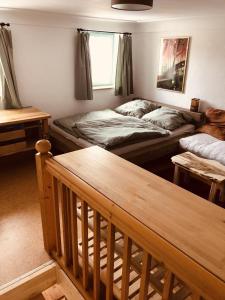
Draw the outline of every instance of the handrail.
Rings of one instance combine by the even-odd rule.
[[[176,246],[167,239],[151,228],[140,218],[131,213],[132,210],[117,202],[107,188],[103,188],[82,173],[82,158],[90,158],[94,150],[83,150],[54,158],[50,153],[50,144],[46,141],[39,141],[36,147],[38,153],[36,157],[38,179],[42,212],[42,219],[45,247],[48,253],[54,257],[86,299],[110,299],[114,296],[118,299],[138,299],[149,299],[158,295],[159,299],[188,299],[224,300],[225,290],[225,284],[223,276],[219,276],[207,268],[188,253]],[[107,158],[112,163],[124,164],[121,158],[112,158],[110,154],[96,150],[96,155],[101,152],[101,158]],[[139,174],[138,168],[127,162],[126,166]],[[204,211],[206,211],[205,203],[201,202]],[[225,215],[219,209],[220,216]],[[105,177],[107,184],[107,174],[103,173]],[[102,283],[106,288],[105,295]],[[87,173],[91,168],[87,166]],[[224,265],[220,270],[224,271]],[[71,163],[67,164],[69,158]]]

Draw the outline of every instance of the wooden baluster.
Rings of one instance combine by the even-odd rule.
[[[55,232],[56,230],[54,217],[52,213],[54,209],[52,194],[51,187],[52,189],[51,182],[51,178],[50,174],[46,170],[46,164],[45,166],[46,161],[52,157],[52,154],[49,152],[51,148],[51,143],[47,140],[41,140],[36,143],[35,147],[38,152],[36,155],[36,167],[39,195],[41,211],[42,226],[43,234],[44,246],[46,251],[51,255],[52,250],[56,250],[56,241]]]
[[[71,231],[70,212],[69,214],[70,209],[69,204],[68,189],[64,184],[60,183],[59,186],[61,198],[62,216],[62,222],[63,242],[63,251],[64,265],[69,267],[72,261],[72,250],[71,235]]]
[[[197,293],[193,293],[191,299],[194,300],[202,300],[203,298]]]
[[[125,235],[124,238],[124,244],[123,257],[122,276],[122,286],[121,299],[123,300],[127,300],[129,295],[129,285],[130,271],[131,253],[132,241],[129,237]]]
[[[81,201],[81,213],[82,231],[82,266],[83,284],[83,288],[86,290],[88,287],[88,270],[89,266],[88,255],[88,206],[86,202],[82,200]]]
[[[94,300],[99,300],[100,298],[100,243],[101,239],[100,232],[100,215],[95,209],[94,212],[94,270],[93,268],[94,276],[94,291],[93,296],[94,294]]]
[[[55,231],[56,239],[56,247],[57,255],[60,256],[62,255],[62,249],[61,238],[60,225],[59,208],[59,203],[58,186],[58,180],[54,177],[52,177],[52,187],[53,187],[52,191],[52,195],[54,202],[54,211],[53,209],[55,222],[56,233]]]
[[[75,194],[71,191],[70,192],[70,205],[71,211],[70,209],[71,221],[71,226],[72,244],[72,253],[73,269],[73,273],[75,277],[78,277],[79,275],[79,271],[78,252],[78,236],[77,217],[77,199]]]
[[[114,263],[114,258],[115,240],[115,226],[111,223],[109,221],[108,225],[107,240],[107,276],[106,295],[106,300],[112,300],[113,298],[113,289]]]
[[[147,300],[148,291],[150,276],[151,256],[146,252],[144,252],[143,257],[142,266],[141,281],[140,290],[139,299],[142,300]]]
[[[165,282],[164,283],[163,293],[162,296],[162,300],[170,300],[172,296],[172,294],[174,283],[175,276],[174,275],[171,271],[167,270],[164,278]]]

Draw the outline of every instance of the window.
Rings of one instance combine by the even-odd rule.
[[[91,32],[90,35],[90,39],[89,43],[90,47],[91,65],[92,71],[92,76],[93,88],[97,88],[112,87],[115,85],[115,77],[116,67],[118,48],[118,34],[107,33]]]

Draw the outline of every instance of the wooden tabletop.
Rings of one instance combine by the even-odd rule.
[[[225,282],[225,210],[143,169],[107,151],[95,146],[81,150],[61,155],[53,158],[71,172],[83,180],[141,222],[168,242],[187,255],[196,262]]]
[[[211,160],[199,157],[190,152],[186,152],[172,157],[171,159],[173,163],[177,165],[182,167],[190,172],[195,174],[206,178],[207,179],[221,183],[225,181],[225,166],[214,160]]]
[[[38,120],[46,119],[51,117],[48,113],[44,112],[41,111],[36,108],[32,107],[27,107],[29,108],[15,109],[0,110],[0,126],[3,126],[15,124],[23,122],[28,122]]]

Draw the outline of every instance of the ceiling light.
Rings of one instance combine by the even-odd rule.
[[[112,8],[122,10],[135,11],[139,11],[148,10],[152,8],[153,4],[153,0],[116,0],[112,0]]]

